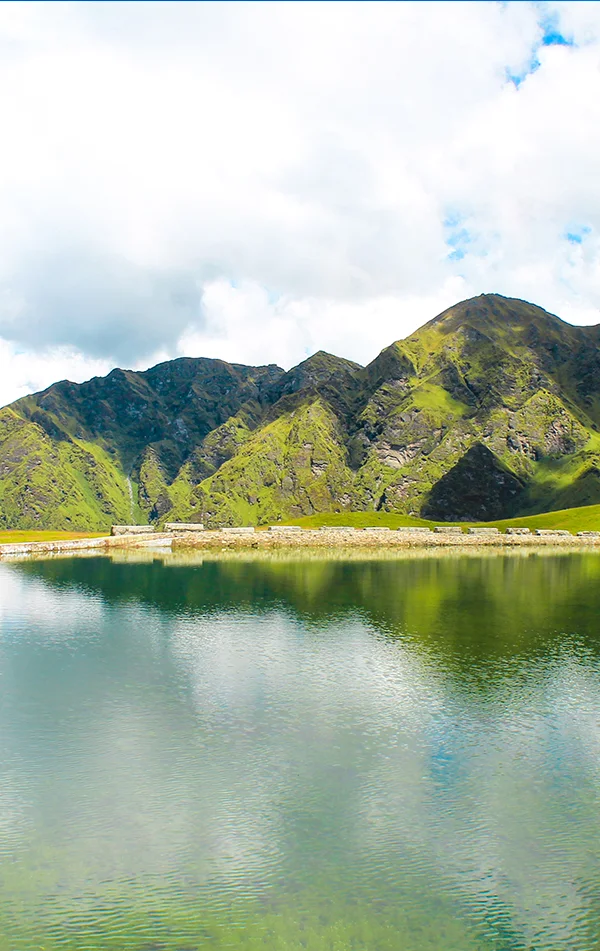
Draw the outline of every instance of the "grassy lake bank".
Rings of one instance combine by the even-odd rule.
[[[321,513],[290,521],[289,524],[311,529],[346,525],[357,528],[374,527],[386,527],[392,530],[403,527],[434,527],[441,524],[460,526],[466,529],[470,527],[495,527],[502,531],[516,527],[528,527],[533,531],[539,529],[568,530],[572,532],[596,530],[600,530],[600,505],[596,504],[565,509],[487,522],[451,522],[443,523],[395,513],[379,512]]]
[[[269,531],[267,526],[258,526],[254,532],[236,534],[229,531],[209,530],[196,533],[153,532],[146,534],[113,537],[97,533],[46,531],[0,531],[0,558],[60,552],[82,552],[89,549],[132,550],[161,547],[175,550],[234,551],[328,551],[332,553],[348,551],[391,552],[398,550],[431,548],[437,550],[463,548],[470,550],[497,548],[581,548],[600,547],[600,537],[577,537],[576,532],[600,530],[600,504],[547,513],[487,523],[445,523],[449,527],[460,527],[464,530],[457,535],[429,532],[421,534],[397,531],[401,528],[434,528],[438,523],[409,516],[380,512],[325,513],[306,517],[288,523],[298,530],[287,533]],[[466,534],[469,527],[497,528],[500,534],[486,537]],[[571,536],[535,536],[535,529],[564,530],[571,532]],[[515,527],[529,528],[532,534],[523,536],[505,534],[507,529]],[[342,526],[355,531],[341,532]]]
[[[456,551],[524,550],[531,551],[600,550],[600,537],[509,535],[482,536],[462,534],[409,533],[389,531],[351,531],[304,530],[290,533],[261,531],[240,534],[218,531],[205,531],[197,533],[155,533],[135,536],[95,537],[0,544],[0,560],[11,560],[27,557],[45,557],[55,554],[105,554],[146,551],[150,554],[167,551],[175,553],[218,553],[238,552],[242,555],[262,552],[266,555],[283,552],[295,555],[318,553],[325,557],[352,555],[391,556],[409,551],[429,550],[433,552]]]
[[[106,537],[107,533],[91,533],[83,531],[78,531],[70,532],[66,531],[40,530],[0,530],[0,545],[9,544],[15,544],[33,542],[43,542],[66,541],[93,538]]]

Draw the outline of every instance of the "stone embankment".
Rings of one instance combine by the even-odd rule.
[[[490,528],[464,530],[459,526],[437,527],[433,530],[426,528],[403,528],[395,530],[375,527],[360,529],[342,526],[307,529],[296,527],[274,526],[266,530],[247,529],[243,531],[230,529],[174,534],[172,544],[173,550],[197,549],[210,550],[251,549],[271,550],[292,549],[385,549],[469,547],[547,547],[574,548],[600,546],[600,532],[579,533],[575,535],[562,531],[544,531],[533,533],[527,529],[505,534]]]
[[[509,528],[505,534],[492,527],[476,527],[463,530],[461,526],[438,526],[433,529],[418,527],[405,527],[394,530],[384,527],[369,527],[362,529],[341,526],[306,529],[296,526],[276,525],[264,530],[245,527],[229,527],[216,530],[203,530],[201,526],[193,523],[169,523],[169,531],[159,532],[148,531],[148,526],[115,526],[111,537],[0,544],[0,559],[57,553],[109,553],[116,550],[170,548],[175,551],[190,549],[219,551],[252,549],[269,550],[296,549],[389,551],[416,548],[458,548],[521,547],[600,548],[600,531],[579,532],[575,535],[565,530],[540,529],[533,532],[527,528]]]

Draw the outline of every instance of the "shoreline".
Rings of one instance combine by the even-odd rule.
[[[161,533],[149,533],[129,536],[106,536],[90,538],[43,541],[16,542],[0,544],[0,561],[9,558],[34,554],[70,553],[87,552],[96,550],[101,554],[120,549],[130,549],[152,547],[156,544],[170,546],[172,535]]]
[[[266,531],[244,534],[233,534],[217,531],[206,531],[199,533],[176,534],[171,543],[172,552],[199,551],[211,552],[220,551],[301,551],[329,552],[354,551],[391,553],[412,550],[437,550],[462,549],[466,550],[550,548],[584,550],[596,549],[600,552],[600,536],[583,537],[556,535],[549,536],[525,535],[481,535],[408,532],[388,530],[350,530],[302,529],[302,532],[281,532],[273,533]]]
[[[466,551],[495,549],[516,550],[600,550],[600,536],[550,535],[483,535],[407,532],[382,529],[378,530],[303,529],[298,531],[232,533],[216,530],[208,530],[196,533],[163,532],[145,533],[70,540],[37,541],[0,544],[0,561],[40,555],[89,553],[108,554],[121,551],[148,551],[181,553],[204,552],[214,554],[218,552],[317,552],[323,554],[352,553],[387,554],[400,553],[412,550],[462,550]]]

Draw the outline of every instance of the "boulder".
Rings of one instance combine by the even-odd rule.
[[[204,531],[204,527],[203,523],[168,522],[166,522],[164,528],[166,532],[177,532],[181,531],[192,532]]]
[[[342,532],[355,531],[356,529],[352,526],[322,526],[319,531],[328,532]]]
[[[154,532],[154,526],[150,525],[111,525],[111,535],[113,536],[145,534]]]

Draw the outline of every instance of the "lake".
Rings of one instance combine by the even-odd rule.
[[[166,556],[58,558],[0,565],[0,951],[191,951],[204,949],[349,951],[595,951],[600,942],[600,555],[594,553],[457,555],[422,553],[383,560],[266,559],[180,560]]]

